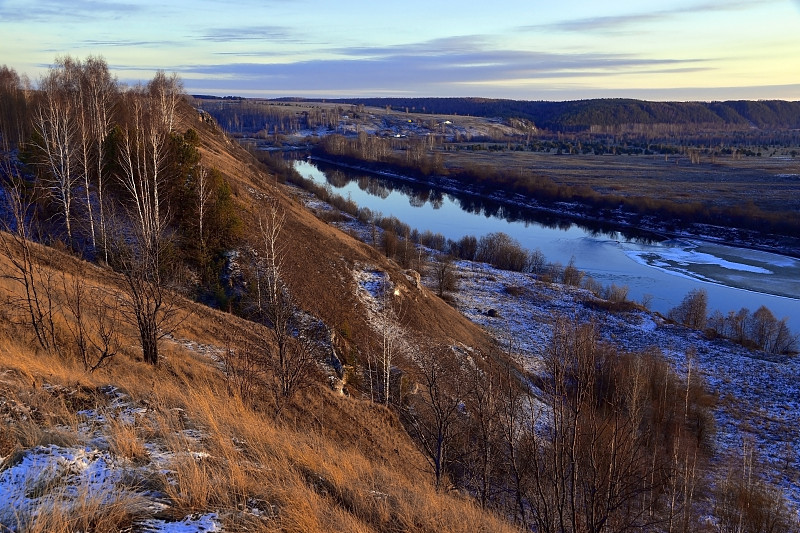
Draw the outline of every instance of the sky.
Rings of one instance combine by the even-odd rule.
[[[367,0],[239,0],[235,2],[200,0],[145,1],[59,0],[0,0],[0,62],[37,82],[58,56],[102,56],[121,81],[130,84],[150,79],[158,69],[179,74],[189,94],[237,95],[251,97],[360,97],[467,96],[532,100],[565,100],[618,97],[659,100],[800,99],[800,0],[677,0],[673,1],[519,0],[405,0],[394,2]]]

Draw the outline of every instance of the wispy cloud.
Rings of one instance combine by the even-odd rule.
[[[144,11],[144,7],[139,4],[113,1],[85,0],[45,0],[34,2],[0,2],[0,20],[4,22],[51,22],[55,20],[68,21],[83,21],[101,18],[118,18]]]
[[[183,67],[178,71],[188,79],[205,79],[203,86],[207,89],[226,89],[235,81],[236,86],[247,91],[264,90],[277,91],[287,95],[306,93],[309,88],[324,87],[332,94],[364,94],[370,92],[384,94],[412,92],[421,95],[452,93],[455,88],[490,82],[499,85],[520,80],[564,80],[586,76],[607,77],[640,72],[664,73],[675,72],[693,72],[706,69],[702,61],[694,60],[647,59],[630,55],[594,53],[565,54],[495,50],[480,50],[452,51],[453,41],[428,47],[422,43],[378,49],[342,50],[343,59],[305,61],[282,64],[248,62]],[[423,49],[425,54],[415,53]]]
[[[710,13],[714,12],[735,11],[758,7],[784,0],[735,0],[731,1],[715,0],[691,5],[653,11],[621,15],[592,17],[572,19],[549,24],[526,26],[519,28],[523,31],[535,31],[539,30],[573,32],[601,32],[619,30],[652,22],[657,22],[686,15]]]
[[[213,42],[249,42],[247,41],[294,43],[306,41],[305,37],[297,33],[293,28],[282,26],[256,26],[250,27],[214,28],[210,29],[198,38],[199,40]]]
[[[336,48],[331,51],[344,56],[357,57],[389,57],[410,55],[425,56],[447,55],[461,53],[477,52],[487,49],[491,44],[491,39],[484,35],[463,35],[434,39],[421,42],[379,47],[379,46]]]

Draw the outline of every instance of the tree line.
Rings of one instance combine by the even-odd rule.
[[[12,276],[28,289],[31,321],[38,332],[49,320],[41,310],[51,305],[52,280],[44,279],[34,265],[29,240],[38,240],[111,268],[122,275],[127,295],[123,309],[139,332],[144,361],[158,363],[158,342],[169,330],[176,313],[171,294],[176,289],[200,298],[212,291],[223,264],[223,253],[240,234],[242,224],[233,206],[232,190],[220,171],[202,166],[196,130],[177,131],[188,114],[182,83],[177,76],[159,72],[148,83],[125,87],[112,76],[103,58],[91,57],[84,60],[60,57],[35,86],[5,66],[0,69],[0,143],[2,147],[0,173],[7,206],[3,216],[8,235],[4,239],[6,256],[23,255]],[[51,348],[54,341],[36,333],[44,347]],[[81,288],[76,286],[72,296],[78,298]]]
[[[498,168],[487,165],[473,165],[462,168],[445,168],[439,152],[418,139],[411,139],[398,148],[396,140],[362,136],[351,138],[330,134],[314,147],[315,153],[355,166],[371,169],[393,169],[400,173],[433,183],[445,178],[450,182],[456,181],[461,189],[487,196],[502,190],[506,196],[521,195],[541,206],[551,207],[561,202],[580,203],[582,215],[603,220],[613,220],[620,207],[636,221],[653,216],[665,224],[687,225],[698,224],[732,227],[792,236],[800,232],[800,221],[783,213],[768,212],[751,203],[730,207],[721,207],[698,202],[678,202],[664,198],[632,197],[613,194],[601,194],[588,187],[559,184],[543,174]],[[386,145],[381,150],[375,145]]]
[[[745,130],[754,125],[764,130],[795,129],[800,126],[800,105],[796,102],[776,100],[758,101],[690,102],[656,102],[626,99],[600,99],[560,102],[511,100],[480,98],[357,98],[327,101],[357,105],[361,104],[372,107],[386,108],[413,113],[419,113],[524,119],[532,121],[537,127],[557,132],[585,131],[595,127],[623,127],[636,125],[641,129],[669,125],[686,134],[700,130],[728,129]]]
[[[180,125],[197,123],[198,113],[190,107],[179,77],[159,71],[148,83],[127,87],[116,81],[102,58],[76,59],[64,56],[34,85],[7,67],[0,68],[0,170],[4,203],[0,249],[10,265],[1,275],[16,284],[23,296],[16,299],[35,340],[43,350],[77,360],[88,373],[110,363],[123,348],[122,323],[127,322],[137,333],[143,361],[152,365],[160,363],[160,344],[187,315],[178,301],[181,295],[232,311],[256,323],[258,342],[230,339],[223,361],[231,391],[279,415],[298,391],[316,381],[318,361],[326,341],[326,327],[301,311],[285,283],[283,213],[275,201],[265,201],[258,216],[258,231],[244,247],[243,223],[233,203],[234,190],[218,169],[204,165],[200,153],[200,135],[192,127],[180,132]],[[64,271],[33,242],[51,245],[116,272],[122,292],[101,290]],[[230,251],[244,249],[235,265]]]
[[[724,314],[718,309],[709,315],[707,305],[707,292],[703,289],[696,289],[689,292],[679,305],[668,312],[668,318],[685,326],[702,331],[712,338],[720,337],[728,339],[747,348],[764,351],[773,354],[792,355],[796,354],[800,345],[800,335],[792,333],[788,325],[788,318],[777,319],[771,311],[763,305],[753,312],[744,307],[737,311],[732,310]]]

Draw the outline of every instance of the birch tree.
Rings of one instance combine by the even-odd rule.
[[[166,226],[167,220],[167,212],[163,204],[162,191],[166,184],[167,175],[166,170],[169,131],[165,128],[159,104],[140,86],[128,91],[125,96],[125,104],[130,114],[128,121],[123,130],[120,149],[121,184],[127,193],[129,210],[142,246],[149,247],[152,254],[158,252],[155,248]]]
[[[378,368],[379,390],[381,402],[388,407],[391,400],[391,375],[392,363],[397,351],[402,331],[401,323],[403,312],[400,302],[394,298],[400,294],[395,292],[387,273],[383,278],[380,293],[380,309],[376,319],[376,325],[381,339],[381,350],[379,354]]]
[[[316,358],[317,346],[315,340],[302,322],[300,312],[283,279],[283,272],[286,249],[282,236],[285,219],[285,213],[273,202],[259,217],[259,236],[261,241],[262,273],[258,274],[258,314],[263,322],[268,326],[273,342],[268,349],[267,364],[275,380],[273,392],[276,417],[280,414],[297,392],[313,383],[316,367]]]
[[[173,118],[166,118],[164,114],[174,115],[174,108],[166,109],[158,91],[151,88],[158,83],[157,78],[146,87],[138,86],[124,94],[124,101],[129,113],[122,135],[119,153],[120,183],[127,194],[127,204],[131,224],[130,233],[118,235],[115,241],[115,266],[125,277],[128,296],[126,304],[129,318],[138,327],[144,360],[153,365],[158,363],[158,342],[173,329],[179,319],[173,296],[168,287],[169,271],[164,255],[169,246],[169,236],[167,232],[168,212],[162,193],[166,185],[167,171],[168,144]]]
[[[106,190],[109,180],[108,164],[110,163],[106,140],[114,124],[114,109],[119,91],[116,80],[112,77],[104,59],[91,56],[84,61],[81,84],[83,97],[86,107],[87,128],[92,145],[93,181],[98,212],[99,238],[104,260],[108,263],[108,234],[106,210]],[[94,220],[89,222],[94,228]],[[91,217],[92,210],[90,205],[89,213]]]
[[[78,127],[78,106],[75,96],[78,84],[71,58],[61,59],[59,65],[50,69],[39,85],[41,99],[34,115],[34,143],[40,157],[39,162],[44,170],[42,182],[59,205],[70,246],[72,244],[72,205],[74,197],[74,190],[80,178],[79,156],[80,144],[80,133]]]

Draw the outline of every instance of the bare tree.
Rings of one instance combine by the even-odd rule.
[[[668,314],[669,318],[686,326],[695,329],[701,330],[705,328],[707,321],[707,292],[703,289],[695,289],[690,291],[678,306],[670,310]]]
[[[309,328],[302,324],[302,314],[291,296],[282,276],[285,248],[281,238],[282,229],[285,222],[285,214],[274,202],[259,218],[259,226],[263,257],[262,264],[263,274],[258,275],[259,280],[263,280],[264,288],[263,299],[261,295],[261,281],[258,282],[258,314],[268,327],[273,341],[267,355],[267,364],[276,380],[274,395],[276,417],[280,413],[297,392],[313,383],[316,367],[317,342],[309,333]]]
[[[54,317],[60,314],[60,309],[55,299],[52,271],[44,269],[35,255],[30,229],[32,213],[32,198],[26,197],[20,178],[16,175],[17,179],[6,185],[4,191],[7,212],[11,218],[4,220],[5,232],[0,237],[0,251],[8,260],[11,266],[11,271],[2,275],[22,288],[23,295],[18,302],[25,313],[40,346],[46,350],[58,352],[60,348],[55,328]],[[10,167],[4,170],[13,175],[15,171]]]
[[[786,531],[796,531],[798,527],[796,513],[790,510],[782,491],[764,481],[759,474],[759,462],[753,444],[745,440],[742,446],[741,463],[732,465],[726,469],[727,475],[719,487],[715,500],[715,514],[719,522],[719,531],[725,533],[776,533]]]
[[[456,274],[452,256],[441,256],[433,264],[433,271],[436,290],[439,297],[444,297],[446,292],[452,292],[458,290],[458,279]]]
[[[29,105],[30,83],[28,79],[3,64],[0,68],[0,151],[9,152],[17,148],[27,141],[30,133],[29,114]]]
[[[183,83],[176,73],[167,74],[163,71],[159,70],[148,85],[147,90],[157,109],[158,115],[161,119],[161,126],[167,133],[171,133],[174,129],[175,123],[175,116],[179,102],[184,94]]]
[[[64,58],[56,68],[51,68],[39,84],[41,99],[34,116],[34,144],[38,151],[39,163],[44,169],[43,182],[60,207],[70,245],[72,245],[72,229],[71,218],[74,190],[80,179],[79,157],[80,145],[80,133],[78,127],[78,105],[75,96],[79,82],[71,58]]]
[[[196,176],[196,183],[198,222],[198,235],[200,246],[201,259],[205,260],[206,250],[206,245],[204,229],[204,225],[205,219],[208,215],[208,209],[213,193],[213,189],[210,182],[208,170],[204,167],[200,166],[197,171]]]
[[[66,308],[74,319],[66,325],[71,334],[80,359],[85,370],[91,373],[111,361],[121,348],[121,340],[118,327],[119,321],[119,302],[117,298],[97,288],[89,288],[81,278],[75,277],[68,283],[66,274],[62,273],[62,284],[66,297]]]
[[[501,434],[503,461],[507,470],[513,504],[513,515],[516,522],[526,529],[530,526],[526,492],[531,472],[530,461],[531,454],[528,436],[533,435],[535,430],[532,417],[531,398],[519,385],[519,377],[511,366],[507,364],[502,370],[500,394],[499,426]]]
[[[467,388],[465,399],[465,408],[472,418],[468,445],[471,449],[470,457],[474,480],[473,489],[477,496],[482,507],[487,509],[492,499],[496,483],[503,475],[499,470],[501,443],[502,389],[505,385],[501,382],[502,377],[499,371],[490,367],[482,368],[476,363],[466,369],[465,384]]]
[[[88,134],[92,144],[91,151],[91,158],[94,165],[92,173],[98,213],[101,246],[104,260],[108,262],[108,235],[105,207],[106,200],[105,195],[109,179],[109,173],[107,169],[109,162],[109,154],[105,144],[114,122],[114,109],[119,91],[116,80],[111,76],[106,63],[102,58],[89,56],[84,62],[82,71],[81,86],[82,97],[85,103]],[[89,205],[90,217],[93,211]],[[93,226],[93,219],[89,222]]]
[[[123,132],[120,150],[121,184],[128,193],[129,208],[131,215],[138,227],[136,231],[142,240],[141,244],[151,249],[148,254],[158,254],[155,246],[159,243],[167,222],[167,214],[163,206],[162,190],[165,186],[167,177],[166,164],[169,131],[165,129],[158,102],[141,87],[137,87],[128,91],[125,95],[125,103],[131,114]]]
[[[624,394],[629,380],[622,377],[620,354],[612,347],[601,344],[593,324],[581,324],[561,319],[556,321],[552,340],[545,356],[547,375],[545,380],[543,404],[532,409],[542,432],[532,434],[524,440],[530,447],[530,486],[526,492],[537,529],[542,532],[579,531],[619,531],[647,525],[645,497],[652,489],[650,472],[651,466],[640,417],[644,410],[631,401],[641,393]]]
[[[158,83],[158,78],[145,88],[138,86],[123,95],[129,114],[123,131],[119,153],[121,170],[120,183],[128,193],[127,206],[132,225],[128,234],[117,235],[114,244],[115,248],[112,262],[125,278],[128,297],[124,307],[139,331],[144,360],[153,365],[158,363],[158,341],[173,330],[177,324],[179,315],[174,298],[168,286],[170,270],[164,253],[170,248],[170,237],[167,232],[168,215],[162,194],[166,184],[168,145],[172,117],[165,117],[164,113],[174,113],[174,108],[165,109],[161,92],[153,89]]]
[[[453,349],[448,346],[433,346],[424,348],[417,361],[418,367],[414,374],[421,384],[421,389],[410,401],[404,413],[412,434],[420,444],[434,475],[436,490],[440,489],[446,470],[452,442],[458,425],[460,412],[458,408],[462,405],[464,392],[464,380]]]
[[[777,329],[778,321],[767,307],[762,305],[753,313],[750,321],[749,336],[759,349],[764,350],[771,350],[773,342]]]
[[[144,361],[157,366],[159,359],[159,341],[171,333],[185,316],[177,306],[177,297],[168,287],[169,274],[161,260],[161,250],[167,246],[163,241],[143,241],[143,236],[139,236],[129,243],[119,238],[115,240],[111,263],[114,268],[123,275],[127,298],[122,301],[121,306],[124,315],[138,330]]]
[[[787,324],[788,318],[785,317],[779,321],[776,328],[772,352],[780,354],[790,354],[796,352],[800,343],[800,334],[793,334]]]
[[[256,346],[249,342],[240,343],[235,347],[232,338],[229,334],[225,339],[226,347],[222,355],[223,366],[230,393],[236,392],[243,401],[252,401],[256,399],[259,393],[259,389],[263,388],[263,383],[267,366],[264,357],[263,351]]]
[[[381,400],[387,407],[391,401],[391,375],[393,360],[396,354],[402,332],[401,322],[403,315],[403,309],[398,299],[399,294],[395,290],[387,273],[383,276],[380,294],[380,309],[376,319],[376,324],[381,340],[381,350],[378,356],[379,391]]]

